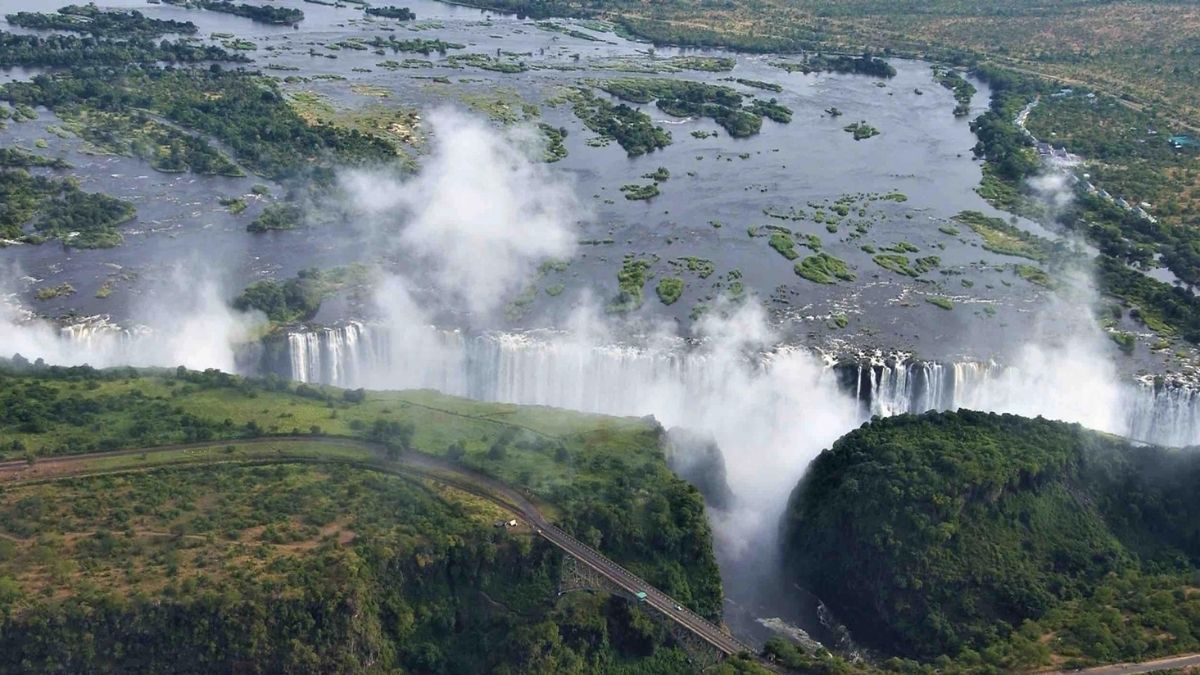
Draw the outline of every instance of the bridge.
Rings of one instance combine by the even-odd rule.
[[[411,451],[389,458],[385,446],[349,438],[311,436],[307,437],[275,437],[175,445],[43,458],[31,462],[23,460],[0,462],[0,486],[44,481],[77,476],[119,473],[190,464],[308,462],[349,464],[398,475],[417,475],[437,481],[493,502],[526,523],[532,531],[564,553],[563,572],[559,594],[581,590],[616,593],[646,608],[651,615],[663,623],[700,671],[734,654],[755,655],[755,650],[591,547],[551,523],[532,502],[514,488],[487,475],[431,455]],[[286,445],[290,443],[315,444],[331,448],[366,450],[359,460],[342,454],[292,453],[278,450],[245,457],[232,456],[223,450],[229,445],[259,447]],[[131,458],[129,465],[114,469],[113,460],[123,457]]]

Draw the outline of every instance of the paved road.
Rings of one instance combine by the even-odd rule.
[[[381,445],[353,439],[300,436],[296,437],[272,437],[231,441],[209,442],[45,458],[41,462],[68,465],[101,458],[219,447],[234,444],[241,446],[287,442],[300,442],[368,448],[376,455],[376,461],[367,464],[373,468],[395,473],[414,473],[433,478],[491,501],[526,521],[538,535],[588,567],[631,596],[641,592],[646,594],[645,602],[726,655],[742,653],[755,654],[754,650],[608,558],[593,548],[579,541],[548,521],[537,507],[524,495],[512,487],[487,475],[430,455],[409,451],[393,459],[386,459],[386,449]],[[19,460],[0,462],[0,484],[54,478],[81,473],[69,470],[46,477],[37,476],[36,463]],[[267,461],[289,460],[286,455],[261,458]],[[196,458],[198,463],[212,463],[212,459]],[[293,458],[314,461],[311,457]]]
[[[1073,671],[1061,671],[1047,675],[1132,675],[1167,670],[1187,668],[1200,668],[1200,654],[1191,654],[1137,663],[1117,664],[1084,669]]]

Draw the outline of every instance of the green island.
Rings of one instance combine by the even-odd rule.
[[[604,139],[615,140],[631,158],[668,146],[672,141],[671,134],[660,126],[655,126],[648,115],[623,103],[617,104],[596,96],[588,89],[576,89],[570,95],[574,113],[589,129]]]
[[[984,249],[999,254],[1026,258],[1040,262],[1048,260],[1055,251],[1054,245],[1048,241],[995,217],[990,217],[976,211],[965,211],[955,215],[954,220],[968,227],[982,238]]]
[[[670,264],[677,269],[694,273],[701,279],[705,279],[712,275],[715,271],[715,264],[710,260],[692,256],[671,260]]]
[[[293,230],[299,227],[304,220],[304,212],[297,204],[285,202],[268,204],[257,217],[246,226],[246,231],[257,233],[273,231]]]
[[[964,117],[970,114],[970,104],[977,89],[956,70],[939,66],[933,66],[933,76],[942,86],[954,93],[956,104],[953,113],[955,117]]]
[[[73,179],[29,174],[28,168],[48,167],[56,169],[67,168],[63,160],[40,157],[17,149],[4,149],[0,155],[0,239],[36,244],[53,237],[74,248],[105,248],[119,245],[123,239],[117,227],[134,218],[136,211],[132,203],[102,194],[82,191]]]
[[[0,614],[0,668],[27,672],[124,669],[211,672],[247,663],[282,671],[376,672],[377,668],[431,672],[583,673],[690,672],[687,656],[639,605],[606,594],[556,593],[564,556],[524,524],[498,528],[511,517],[489,492],[518,489],[548,518],[700,614],[719,621],[722,591],[700,493],[666,468],[664,430],[653,422],[469,401],[429,392],[345,391],[201,372],[42,367],[17,358],[0,366],[0,453],[23,460],[0,481]],[[736,656],[712,671],[724,674],[767,672]],[[84,453],[124,448],[135,451],[97,456]]]
[[[682,279],[675,277],[665,277],[659,280],[655,290],[661,302],[665,305],[670,305],[675,303],[683,293],[685,285]]]
[[[1063,670],[1099,663],[1141,660],[1200,649],[1200,593],[1194,585],[1200,569],[1200,541],[1194,536],[1200,505],[1192,496],[1200,471],[1200,454],[1136,444],[1069,423],[966,411],[877,419],[840,439],[816,459],[791,496],[784,525],[786,567],[797,582],[821,596],[852,632],[893,659],[889,668],[911,673],[928,667],[955,672]]]
[[[626,254],[623,259],[621,268],[617,271],[618,293],[605,309],[610,313],[626,313],[640,308],[644,300],[644,286],[649,277],[649,271],[657,261],[657,258],[641,258],[631,254]]]
[[[262,312],[274,325],[289,324],[310,320],[316,314],[325,299],[340,292],[365,288],[369,281],[369,272],[364,266],[358,264],[326,270],[314,269],[302,270],[294,277],[282,282],[271,280],[258,281],[245,288],[232,302],[233,307],[240,311],[256,310]]]
[[[538,128],[541,132],[545,141],[545,146],[543,156],[544,162],[551,163],[561,160],[569,154],[564,141],[569,133],[565,127],[557,127],[544,123],[538,123]]]
[[[418,38],[403,40],[398,40],[393,36],[384,37],[376,35],[365,44],[376,50],[390,50],[394,53],[408,52],[415,53],[420,53],[427,56],[433,53],[444,55],[451,49],[464,49],[465,45],[457,43],[447,42],[437,39]]]
[[[947,311],[954,309],[954,303],[950,299],[940,296],[925,296],[925,302]]]
[[[279,25],[290,25],[298,23],[304,19],[303,11],[295,8],[277,7],[266,5],[237,4],[226,0],[162,0],[168,4],[190,7],[197,7],[205,10],[229,14],[251,19],[258,22]]]
[[[881,132],[876,128],[864,121],[854,122],[844,127],[843,130],[851,134],[855,141],[865,140],[880,134]]]
[[[766,90],[778,93],[783,91],[783,86],[774,83],[751,79],[741,78],[736,78],[734,81],[741,85],[753,88]]]
[[[794,265],[794,270],[797,275],[814,283],[827,284],[834,284],[838,280],[853,281],[856,277],[845,261],[823,252],[806,257]]]
[[[789,72],[800,72],[806,74],[817,72],[828,72],[858,74],[888,79],[896,76],[896,69],[885,60],[874,56],[869,53],[865,53],[857,57],[845,55],[818,54],[807,55],[802,61],[786,60],[775,61],[770,64]]]
[[[191,35],[197,32],[197,27],[192,22],[149,18],[135,10],[127,12],[102,10],[93,4],[85,5],[69,5],[51,13],[19,12],[7,15],[5,19],[12,26],[36,30],[58,30],[85,33],[98,37],[119,38],[137,37],[154,38],[169,34]]]
[[[479,53],[454,54],[447,58],[447,62],[454,67],[473,67],[493,72],[513,74],[527,71],[530,67],[523,61],[516,61]]]
[[[648,200],[659,195],[660,191],[659,185],[656,181],[644,185],[630,184],[623,185],[620,189],[626,200]]]
[[[941,262],[939,256],[929,256],[918,258],[911,262],[908,256],[896,253],[882,253],[873,256],[872,260],[879,266],[894,273],[916,278],[940,266]]]
[[[410,21],[416,19],[416,14],[406,7],[386,6],[368,6],[364,8],[365,15],[395,19],[402,21]]]
[[[678,117],[710,117],[734,138],[748,137],[759,132],[763,116],[778,122],[786,123],[791,120],[792,111],[773,100],[767,101],[755,100],[748,106],[743,106],[744,95],[726,86],[681,80],[658,78],[623,78],[590,82],[594,86],[625,101],[642,104],[655,102],[657,107],[667,114]]]
[[[151,64],[161,62],[181,64],[207,62],[244,62],[248,60],[245,56],[214,45],[204,45],[184,40],[156,42],[149,37],[132,37],[120,40],[112,40],[61,34],[38,35],[16,34],[0,31],[0,68],[30,67],[70,68],[84,66],[123,66],[131,62]]]
[[[229,148],[240,165],[265,176],[280,179],[307,173],[318,182],[333,180],[330,166],[395,160],[397,148],[382,138],[331,124],[310,124],[290,106],[272,79],[246,72],[212,68],[204,70],[164,69],[146,66],[136,70],[78,68],[52,75],[38,74],[29,81],[7,82],[0,90],[0,99],[17,104],[46,106],[83,127],[82,134],[103,135],[108,128],[127,129],[138,120],[135,110],[152,112],[170,122],[212,137]],[[181,146],[180,159],[183,163],[205,161],[213,172],[226,168],[199,139],[187,140],[188,134],[166,132],[160,122],[149,131],[150,141],[166,139]],[[172,162],[168,149],[165,161]]]

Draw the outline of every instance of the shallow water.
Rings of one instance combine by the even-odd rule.
[[[341,108],[383,104],[425,108],[494,94],[539,104],[543,121],[567,128],[569,156],[552,169],[573,179],[579,197],[592,211],[579,228],[580,239],[614,239],[614,244],[582,247],[567,273],[555,279],[567,289],[558,299],[542,295],[531,313],[497,327],[515,328],[558,323],[585,289],[602,301],[616,294],[615,272],[624,254],[713,259],[717,273],[705,281],[691,276],[682,299],[669,308],[659,304],[649,282],[645,312],[687,325],[693,306],[713,296],[716,277],[738,269],[747,288],[767,301],[784,333],[795,341],[903,349],[932,358],[996,356],[1011,341],[1007,331],[1039,306],[1043,292],[1002,267],[1020,260],[984,252],[970,231],[953,238],[937,228],[963,208],[996,213],[973,192],[980,175],[967,118],[954,118],[952,93],[935,83],[926,62],[894,61],[899,74],[881,88],[876,78],[849,75],[788,73],[771,65],[772,56],[739,55],[732,73],[687,72],[657,75],[728,84],[747,94],[776,99],[795,110],[790,125],[764,121],[762,133],[747,139],[731,139],[711,120],[674,119],[652,106],[639,106],[673,133],[672,146],[631,160],[619,146],[588,147],[589,133],[565,105],[548,105],[545,100],[581,79],[631,76],[599,67],[617,58],[645,60],[648,46],[601,32],[596,43],[535,27],[534,22],[436,2],[407,3],[419,18],[407,26],[391,20],[364,20],[361,10],[289,1],[307,14],[296,30],[213,12],[122,0],[100,5],[136,7],[150,16],[193,21],[205,40],[214,31],[254,40],[254,63],[300,69],[264,71],[276,75],[341,75],[345,81],[311,81],[284,88],[317,92]],[[79,139],[60,139],[45,129],[57,120],[44,109],[38,121],[8,125],[5,141],[31,148],[34,139],[46,139],[49,153],[67,157],[86,188],[132,199],[140,209],[120,248],[94,251],[72,250],[55,243],[0,249],[0,266],[30,277],[14,289],[28,299],[40,285],[70,282],[78,291],[74,296],[30,305],[43,316],[109,314],[119,321],[130,321],[155,295],[154,281],[182,262],[218,277],[231,295],[251,280],[371,258],[351,235],[325,229],[253,235],[242,229],[262,206],[256,202],[241,216],[228,215],[216,199],[247,192],[260,178],[233,179],[159,173],[137,159],[87,155]],[[437,38],[469,45],[452,53],[518,52],[534,69],[518,75],[449,67],[443,57],[325,49],[325,45],[351,37],[390,33],[400,39]],[[789,261],[746,232],[748,226],[775,224],[820,237],[823,249],[856,267],[857,280],[824,287],[796,277]],[[833,235],[818,222],[769,219],[763,209],[782,211],[851,194],[894,192],[908,196],[906,203],[870,202],[867,215],[881,214],[864,236],[852,239],[846,223]],[[877,267],[860,247],[867,243],[879,249],[903,241],[921,248],[911,258],[936,254],[953,276],[932,271],[916,282]],[[661,165],[672,172],[660,196],[648,201],[625,201],[619,189]],[[106,300],[93,297],[116,267],[139,274],[138,281],[122,281]],[[856,142],[841,127],[861,118],[883,131],[878,137]],[[429,58],[434,67],[389,71],[375,66],[384,59]],[[722,81],[729,77],[777,82],[784,90],[774,94]],[[30,0],[0,0],[0,13],[47,8]],[[951,313],[924,302],[924,295],[952,296],[959,306]],[[349,89],[359,83],[387,89],[388,98],[359,95]],[[975,113],[985,108],[989,90],[977,82]],[[848,329],[830,328],[830,315],[848,316]],[[695,130],[719,131],[717,138],[694,139]],[[658,48],[653,55],[664,59],[684,51]],[[429,82],[434,75],[452,78],[452,87]],[[836,119],[823,112],[832,105],[845,113]],[[28,78],[33,71],[13,70],[7,77]],[[335,60],[309,55],[309,49],[338,56]],[[981,311],[986,304],[997,309],[994,318]],[[717,49],[691,53],[731,56]],[[322,319],[343,319],[326,310]]]

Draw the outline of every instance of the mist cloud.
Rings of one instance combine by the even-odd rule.
[[[407,181],[386,174],[357,171],[345,174],[342,183],[352,212],[371,228],[392,235],[392,243],[428,268],[428,277],[444,304],[462,307],[477,319],[488,316],[527,281],[541,259],[570,257],[577,239],[573,225],[584,213],[569,184],[550,174],[543,164],[531,159],[527,133],[497,131],[481,119],[445,107],[428,115],[433,137],[432,154],[424,159],[419,173]],[[411,283],[419,278],[408,273]]]
[[[217,368],[231,373],[237,370],[237,346],[252,341],[260,331],[265,319],[259,313],[243,314],[230,309],[216,280],[195,275],[193,270],[177,267],[168,286],[134,310],[133,328],[122,328],[101,317],[94,317],[63,328],[19,306],[12,295],[0,304],[0,356],[10,357],[17,353],[32,361],[40,358],[54,365],[89,365],[100,368],[123,365],[172,367],[182,365],[192,369]]]

